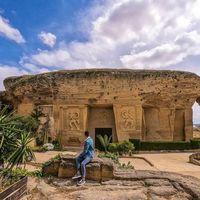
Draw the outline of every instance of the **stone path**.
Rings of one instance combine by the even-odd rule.
[[[189,155],[193,154],[191,153],[154,153],[150,154],[138,154],[143,157],[144,157],[150,161],[154,165],[157,170],[164,171],[168,171],[180,173],[182,174],[194,176],[200,179],[200,166],[195,165],[191,163],[189,163]]]

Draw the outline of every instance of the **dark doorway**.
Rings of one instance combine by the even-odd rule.
[[[98,138],[97,139],[97,135],[102,135],[104,138],[104,135],[107,135],[108,137],[112,136],[112,128],[95,128],[95,148],[100,149],[98,150],[103,150],[103,148]],[[111,137],[111,141],[112,143],[112,139]]]

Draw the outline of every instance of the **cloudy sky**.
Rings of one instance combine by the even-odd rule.
[[[200,0],[90,0],[0,0],[0,90],[3,89],[3,79],[8,76],[26,74],[31,74],[63,69],[104,67],[114,67],[138,69],[167,69],[186,70],[200,74]],[[195,104],[194,109],[194,121],[200,123],[200,110]]]

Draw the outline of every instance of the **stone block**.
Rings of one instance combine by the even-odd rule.
[[[70,163],[69,161],[69,164],[66,160],[65,162],[61,161],[60,166],[58,172],[58,177],[61,178],[70,178],[74,176],[76,172],[76,168],[74,163]]]
[[[101,164],[99,163],[89,163],[86,167],[87,172],[86,177],[86,178],[91,180],[100,181],[101,179]]]
[[[56,161],[52,162],[50,165],[43,167],[42,171],[44,173],[42,174],[56,176],[57,178],[58,174],[58,173],[60,165],[60,161]]]

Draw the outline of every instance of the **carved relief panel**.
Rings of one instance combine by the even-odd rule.
[[[119,108],[117,112],[117,118],[119,126],[118,128],[123,131],[135,130],[136,128],[136,114],[135,107],[128,106],[124,106],[120,108]]]
[[[67,107],[69,108],[64,108],[63,111],[63,128],[64,130],[73,131],[79,131],[83,130],[83,109],[76,107]]]

